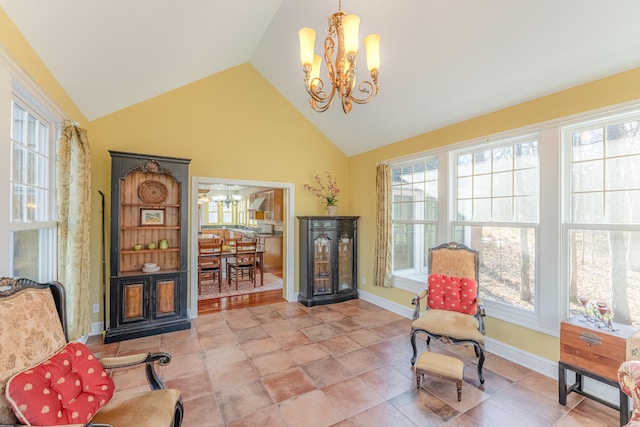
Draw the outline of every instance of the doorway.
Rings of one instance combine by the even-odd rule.
[[[290,183],[241,180],[194,176],[192,179],[190,232],[191,242],[189,264],[191,270],[190,301],[190,318],[198,317],[199,288],[198,281],[198,239],[202,236],[202,232],[211,233],[223,232],[228,234],[234,230],[260,233],[262,231],[271,232],[282,237],[282,266],[280,272],[272,270],[266,276],[270,278],[281,275],[282,291],[281,297],[289,301],[295,301],[294,288],[294,218],[293,213],[295,184]],[[255,203],[256,195],[269,190],[280,190],[282,194],[282,219],[257,215],[251,211],[250,200]],[[215,207],[209,208],[209,204],[202,201],[206,199],[218,201],[219,212],[215,211]],[[249,288],[248,297],[257,296]],[[275,295],[271,291],[259,293]],[[209,215],[214,219],[210,220],[205,215]]]

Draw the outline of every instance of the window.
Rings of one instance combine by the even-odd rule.
[[[615,321],[640,327],[640,232],[640,114],[636,112],[622,117],[608,117],[599,121],[567,127],[564,132],[564,141],[566,149],[566,186],[564,236],[568,253],[569,293],[570,310],[573,314],[583,307],[577,298],[585,298],[593,302],[603,302],[612,310]]]
[[[425,288],[428,247],[454,240],[480,251],[480,291],[488,313],[493,317],[546,333],[557,334],[560,320],[583,310],[579,299],[607,304],[615,321],[640,327],[640,110],[638,103],[612,107],[570,118],[564,118],[477,140],[463,142],[391,162],[393,198],[393,285],[417,293]]]
[[[11,159],[10,186],[10,252],[12,256],[10,260],[10,274],[15,277],[28,277],[42,282],[56,279],[56,237],[54,175],[54,125],[18,97],[14,97],[11,110],[12,120],[10,146]]]
[[[214,201],[206,202],[207,212],[207,219],[206,223],[209,224],[219,224],[218,209],[219,204],[217,201],[213,200]]]
[[[222,206],[222,214],[223,220],[221,221],[225,224],[234,224],[233,217],[233,209],[236,205],[236,203],[222,202],[220,202],[220,206]]]
[[[243,199],[239,201],[238,200],[237,209],[237,215],[238,217],[237,224],[249,224],[248,215],[248,199]]]
[[[393,262],[393,274],[401,277],[426,282],[428,249],[436,244],[436,228],[438,217],[438,161],[436,157],[425,159],[391,167],[392,183]]]
[[[539,210],[539,156],[538,135],[521,137],[515,140],[499,142],[488,148],[485,143],[480,147],[475,146],[453,153],[454,218],[452,224],[454,240],[480,251],[480,270],[481,296],[485,299],[532,311],[534,311],[537,233]]]

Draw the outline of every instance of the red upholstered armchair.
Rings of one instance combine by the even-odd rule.
[[[633,399],[633,406],[634,408],[629,423],[624,426],[629,427],[640,427],[640,361],[630,360],[622,363],[618,371],[618,377],[620,386],[622,391]]]
[[[38,425],[43,426],[57,425],[107,427],[180,427],[183,416],[183,406],[180,391],[173,389],[165,389],[155,370],[156,363],[167,365],[171,358],[167,353],[153,353],[98,359],[84,344],[76,342],[67,343],[64,289],[59,282],[40,284],[27,279],[0,278],[0,394],[0,426]],[[117,393],[107,370],[144,364],[151,391]]]
[[[471,249],[464,245],[453,242],[429,249],[428,265],[429,269],[428,289],[414,297],[411,303],[415,306],[413,317],[411,340],[413,351],[411,362],[414,365],[417,357],[416,336],[421,333],[427,334],[426,344],[429,345],[431,338],[454,344],[471,344],[478,359],[478,374],[480,383],[485,383],[482,371],[484,360],[484,307],[479,296],[478,280],[479,276],[479,262],[478,251]],[[421,302],[424,298],[426,303],[425,311],[421,313]]]

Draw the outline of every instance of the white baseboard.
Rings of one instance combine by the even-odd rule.
[[[394,302],[388,300],[362,290],[358,290],[359,298],[392,312],[407,318],[411,318],[413,314],[413,309]]]
[[[103,333],[104,332],[103,323],[104,322],[93,322],[91,325],[91,331],[89,332],[89,336],[99,335]]]

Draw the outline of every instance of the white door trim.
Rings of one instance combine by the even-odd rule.
[[[246,180],[193,176],[191,184],[191,197],[190,208],[191,212],[190,221],[191,238],[190,275],[191,280],[190,293],[190,307],[189,314],[191,318],[196,318],[198,314],[197,283],[197,257],[198,225],[198,209],[197,205],[199,184],[234,184],[251,187],[279,188],[284,190],[284,196],[287,200],[284,204],[284,237],[283,246],[285,265],[283,272],[283,280],[285,292],[284,297],[289,301],[297,301],[297,297],[294,292],[294,258],[294,237],[295,217],[294,213],[295,199],[295,184],[291,183]]]

